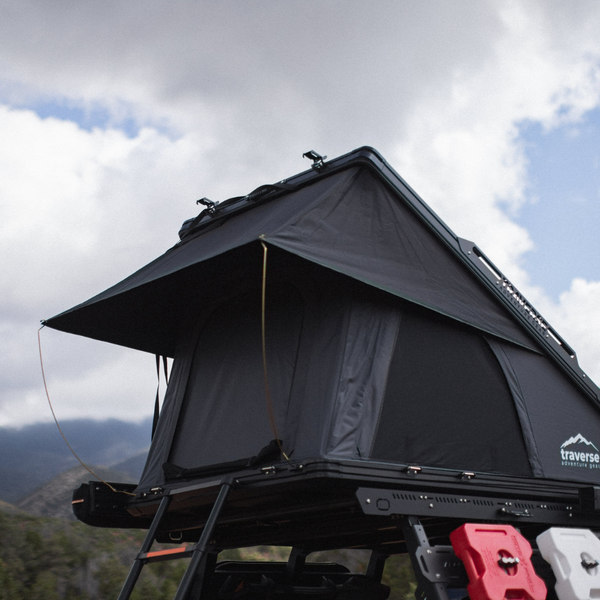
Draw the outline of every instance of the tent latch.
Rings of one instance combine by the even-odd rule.
[[[164,488],[163,488],[159,486],[157,487],[152,488],[147,492],[141,493],[141,498],[145,498],[152,495],[153,496],[162,495],[164,492]]]
[[[532,518],[533,514],[527,509],[521,510],[510,508],[503,507],[498,509],[498,513],[504,516],[516,517],[521,518]],[[512,503],[508,502],[510,503],[506,503],[507,506],[512,507]]]
[[[266,475],[276,475],[277,473],[277,469],[275,465],[265,467],[261,468],[261,472],[265,474]]]
[[[410,476],[415,476],[419,474],[422,470],[422,468],[417,466],[408,466],[406,469],[406,473]]]
[[[217,204],[213,201],[207,198],[208,197],[204,197],[196,201],[196,204],[201,204],[207,207],[208,212],[209,214],[213,214],[215,212]]]
[[[302,156],[308,158],[314,162],[311,166],[314,170],[320,170],[324,165],[324,160],[328,157],[325,155],[321,155],[313,150],[306,152]]]

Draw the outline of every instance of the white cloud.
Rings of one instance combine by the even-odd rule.
[[[1,422],[34,418],[43,410],[33,332],[39,318],[49,317],[118,281],[174,243],[179,224],[197,211],[193,200],[204,195],[218,201],[308,168],[300,153],[312,148],[331,157],[363,144],[373,144],[459,235],[474,240],[497,266],[525,293],[575,349],[593,374],[600,344],[590,332],[600,330],[600,318],[592,299],[598,295],[597,282],[575,282],[557,306],[530,283],[521,258],[533,245],[526,230],[515,223],[514,216],[527,201],[527,165],[516,125],[525,120],[539,121],[548,128],[577,120],[600,101],[600,6],[595,2],[438,2],[327,2],[323,3],[167,2],[38,3],[32,0],[2,5],[0,14],[0,140],[0,325],[11,351],[0,356]],[[69,415],[97,413],[103,382],[109,381],[110,401],[102,407],[126,418],[152,408],[146,399],[132,400],[135,385],[122,353],[77,346],[70,355],[67,341],[50,345],[52,379]],[[132,140],[116,129],[84,131],[74,124],[7,107],[32,105],[56,98],[89,108],[106,107],[114,124],[131,117],[141,128]],[[31,408],[25,417],[16,406],[24,397]]]
[[[598,6],[587,5],[585,15],[565,15],[561,8],[554,14],[539,3],[507,3],[500,13],[504,27],[502,35],[490,41],[495,50],[493,56],[482,62],[479,69],[468,73],[457,71],[450,96],[431,97],[417,106],[406,121],[404,138],[394,150],[397,168],[458,235],[474,240],[499,268],[516,284],[568,342],[574,345],[582,364],[596,380],[600,382],[600,342],[597,333],[600,329],[600,283],[575,280],[570,290],[561,296],[559,305],[551,301],[541,288],[531,285],[529,275],[522,267],[522,257],[534,247],[527,231],[515,223],[512,217],[524,202],[534,200],[527,197],[527,166],[524,150],[517,137],[516,123],[526,120],[540,121],[547,129],[569,122],[574,123],[600,102],[600,41],[589,23],[599,23]],[[572,28],[564,27],[563,17],[572,22],[578,16],[579,20]]]
[[[0,299],[0,310],[31,316],[31,309],[39,309],[39,290],[44,289],[46,307],[61,308],[66,289],[75,290],[76,299],[82,299],[114,280],[116,264],[123,275],[138,266],[141,254],[151,258],[156,252],[156,242],[175,243],[178,223],[193,207],[195,182],[200,185],[203,175],[201,168],[202,150],[200,143],[188,138],[172,141],[147,128],[136,138],[130,139],[117,130],[84,132],[72,123],[50,119],[41,120],[32,112],[11,110],[0,106],[0,127],[3,133],[0,148],[0,254],[3,262],[0,283],[7,292]],[[111,256],[110,260],[97,260],[103,256]]]
[[[559,306],[549,306],[547,310],[547,317],[551,323],[569,344],[577,342],[575,348],[580,366],[596,383],[600,382],[600,344],[598,340],[600,328],[600,281],[588,281],[576,277],[572,282],[570,289],[561,294]]]
[[[182,221],[196,211],[193,200],[205,175],[201,168],[203,148],[192,135],[174,141],[146,128],[134,140],[115,130],[87,132],[77,128],[73,123],[37,117],[33,112],[0,108],[0,257],[3,267],[0,271],[0,327],[3,333],[4,350],[0,356],[0,423],[49,419],[42,388],[35,336],[37,323],[103,290],[150,260],[177,241],[177,230]],[[132,362],[141,361],[117,349],[110,351],[82,344],[61,333],[62,341],[46,352],[60,355],[62,362],[50,361],[49,378],[58,380],[72,416],[80,412],[94,415],[106,409],[123,418],[144,417],[151,409],[145,397],[142,405],[131,399],[133,383],[144,388],[139,377],[133,376]],[[108,397],[98,402],[103,392]]]

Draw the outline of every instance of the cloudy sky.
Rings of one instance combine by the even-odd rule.
[[[223,200],[307,169],[302,153],[312,148],[332,158],[362,145],[373,145],[460,236],[475,241],[577,352],[581,367],[600,381],[600,129],[600,3],[596,1],[395,0],[173,0],[65,1],[0,0],[0,333],[0,425],[18,425],[51,419],[41,380],[37,342],[39,323],[117,282],[173,245],[181,222],[197,213],[196,198]],[[46,329],[41,331],[45,370],[58,418],[78,417],[140,419],[151,414],[155,387],[154,357]]]

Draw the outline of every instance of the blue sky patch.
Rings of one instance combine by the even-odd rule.
[[[541,285],[553,298],[558,299],[559,294],[569,288],[573,277],[580,277],[596,281],[600,280],[600,241],[598,229],[600,222],[600,109],[588,112],[581,122],[564,126],[545,132],[540,124],[535,122],[525,122],[520,125],[520,138],[524,145],[528,161],[529,201],[520,209],[517,221],[528,230],[536,248],[525,255],[523,265],[530,274],[533,283]]]
[[[23,106],[18,108],[26,108],[33,111],[42,118],[54,117],[54,118],[75,123],[83,130],[90,131],[95,128],[106,129],[117,129],[123,131],[130,139],[137,136],[140,128],[136,121],[130,116],[116,120],[107,108],[98,104],[91,107],[69,101],[53,99],[34,103],[28,106]]]

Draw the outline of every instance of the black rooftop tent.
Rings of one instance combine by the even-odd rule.
[[[171,382],[140,487],[147,488],[165,484],[164,463],[190,469],[254,457],[278,432],[286,454],[299,461],[322,456],[387,461],[513,475],[600,482],[600,463],[562,459],[562,444],[580,434],[590,445],[575,444],[577,450],[590,450],[600,445],[600,417],[596,387],[579,372],[574,354],[472,243],[456,238],[374,151],[366,147],[297,177],[209,209],[186,229],[179,245],[106,292],[46,322],[54,328],[175,358]],[[261,285],[266,248],[266,362],[274,420],[270,423],[263,371],[261,336]]]
[[[473,479],[469,493],[535,496],[563,502],[557,513],[578,499],[580,490],[600,485],[600,391],[579,368],[575,353],[474,244],[455,236],[374,149],[365,147],[326,163],[314,152],[311,170],[216,205],[204,199],[207,209],[182,227],[179,244],[111,289],[45,322],[56,329],[174,358],[172,374],[141,481],[126,504],[128,517],[81,517],[96,525],[148,526],[162,496],[174,498],[164,532],[201,529],[207,516],[200,508],[230,474],[247,493],[235,496],[221,540],[222,547],[256,543],[291,543],[322,533],[317,547],[340,547],[345,530],[356,543],[371,546],[388,538],[372,525],[362,486],[376,484],[383,489],[420,487],[451,495]],[[312,511],[314,528],[281,524],[281,500],[289,504],[288,517]],[[389,498],[381,491],[380,516],[403,512],[409,496]],[[410,513],[455,517],[454,499],[441,512],[428,501],[419,508],[417,499]],[[339,501],[341,482],[352,481],[349,496]],[[536,522],[554,522],[545,512]],[[367,521],[356,520],[358,504]],[[311,494],[319,484],[319,502]]]

